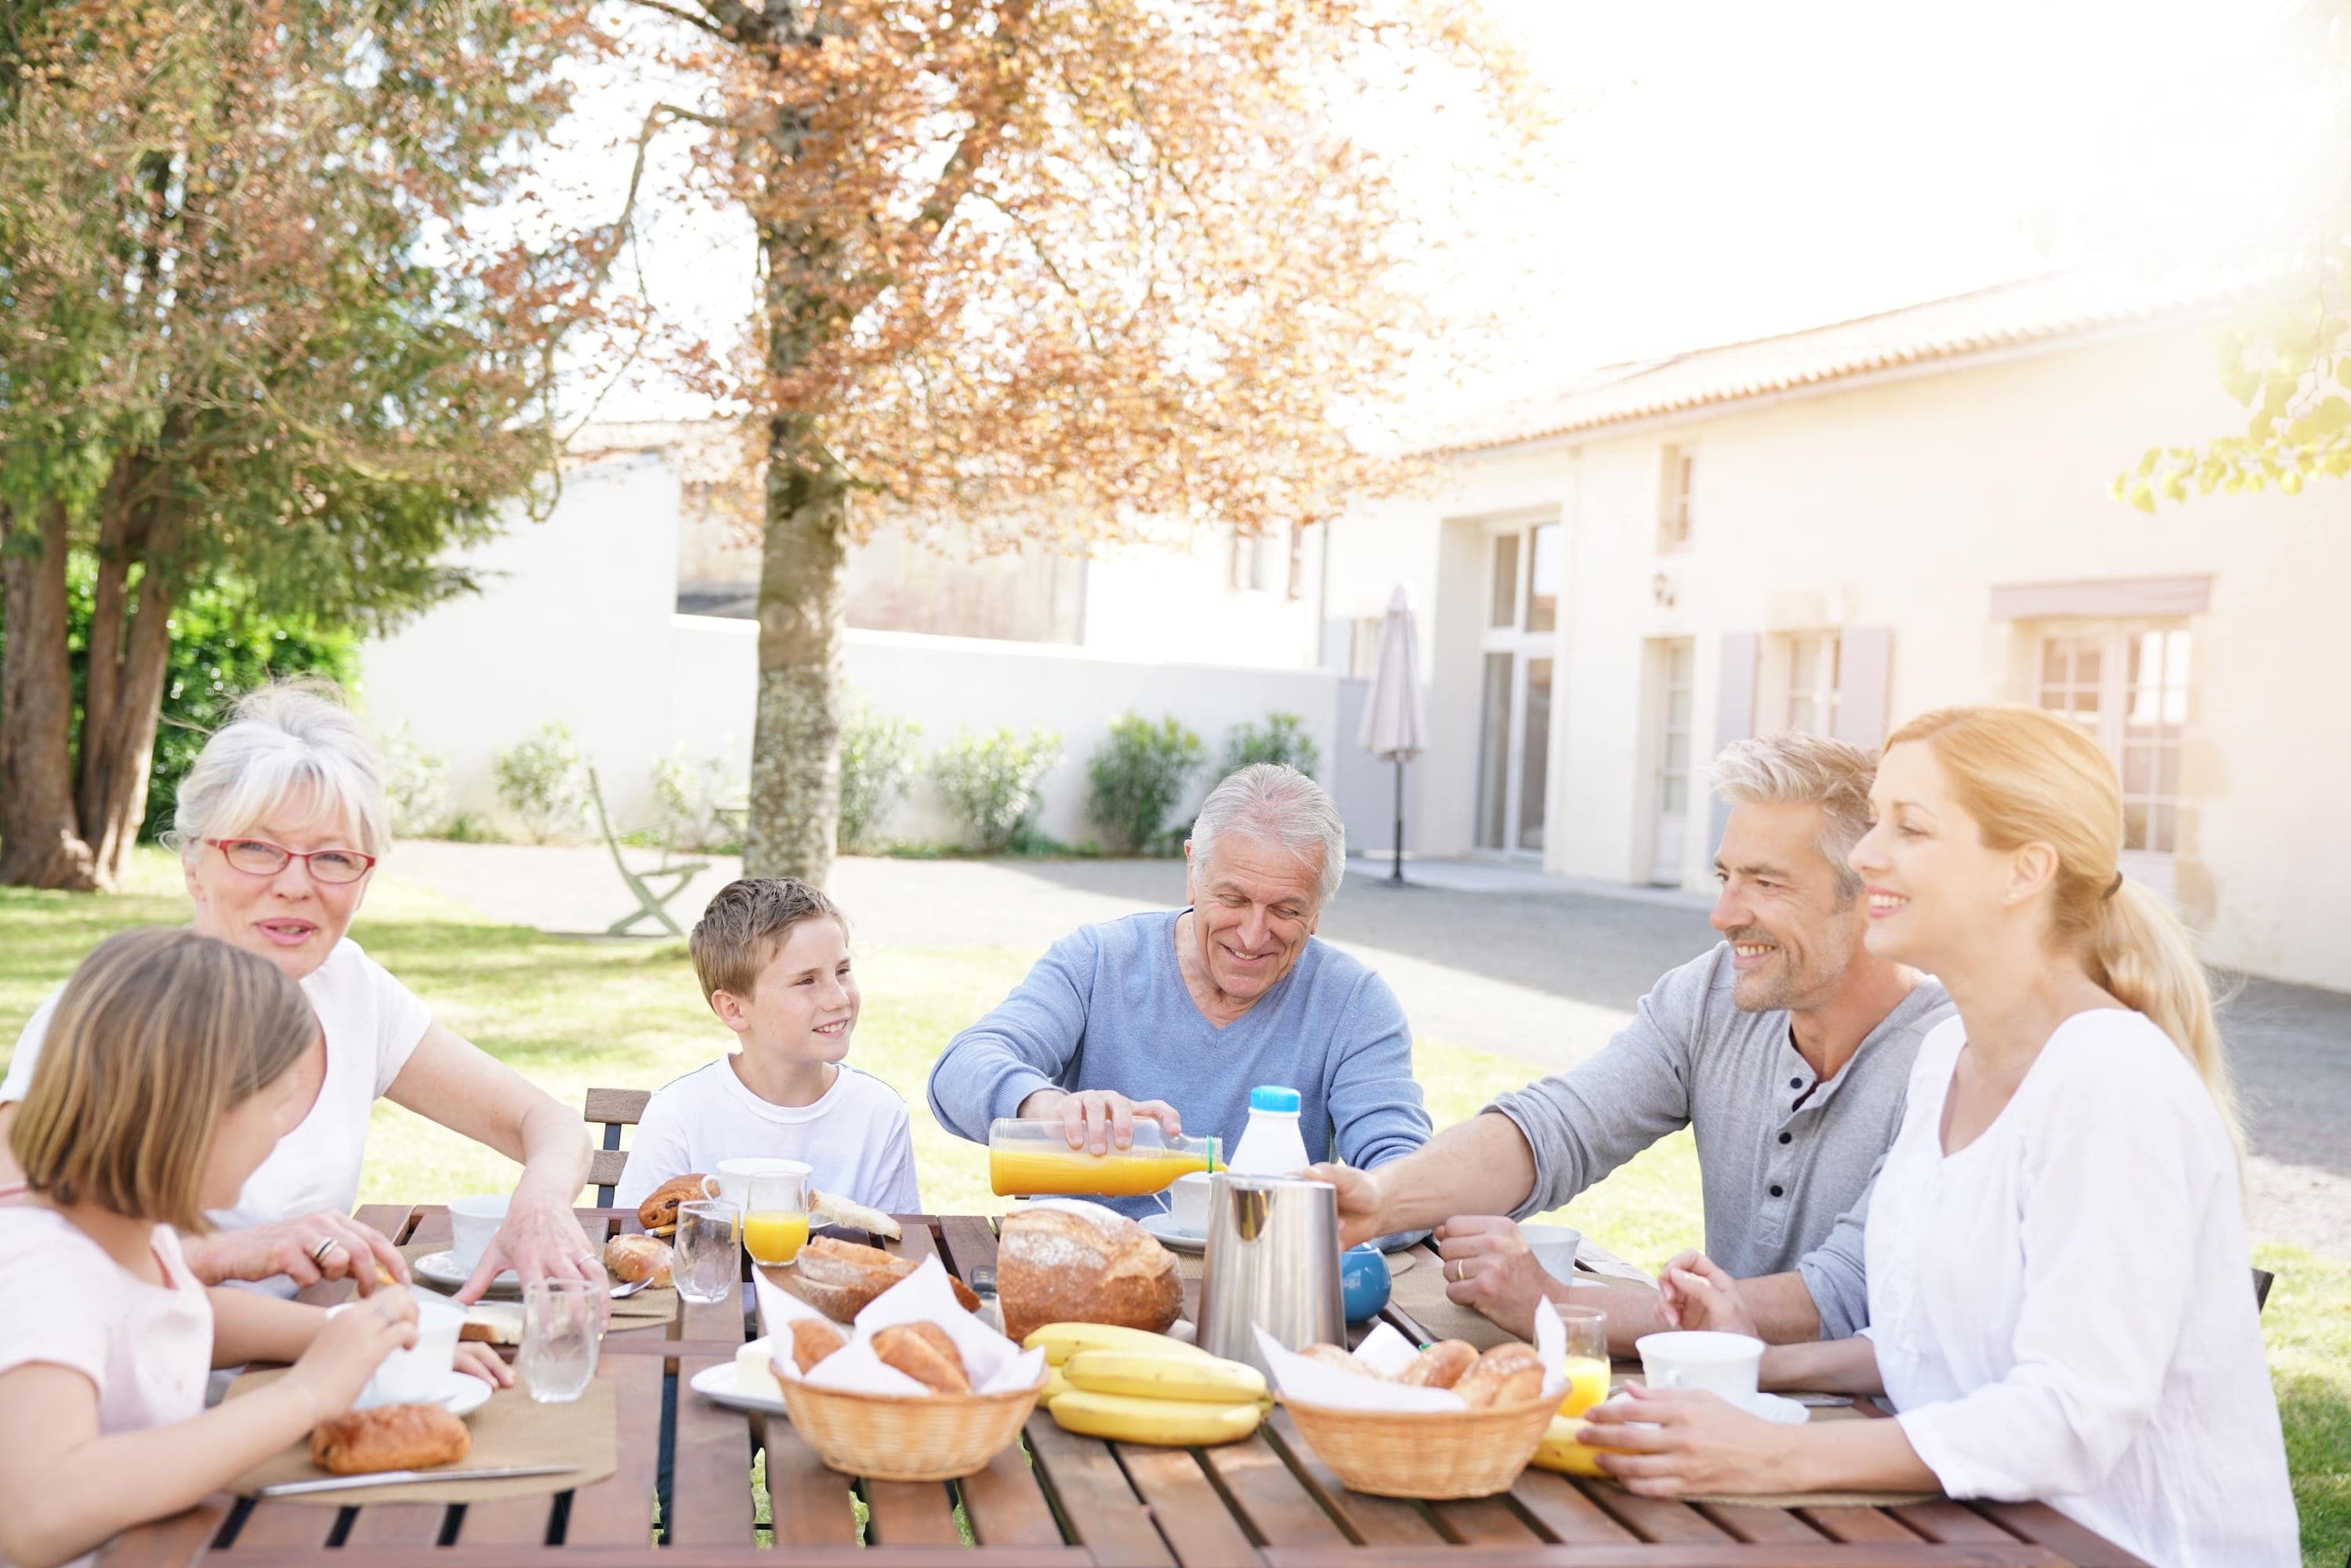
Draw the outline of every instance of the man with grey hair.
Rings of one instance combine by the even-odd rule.
[[[1736,742],[1716,761],[1715,789],[1732,808],[1715,864],[1721,889],[1710,922],[1726,938],[1704,956],[1666,975],[1641,1002],[1633,1022],[1590,1059],[1496,1101],[1412,1156],[1375,1173],[1317,1169],[1338,1185],[1348,1240],[1436,1224],[1450,1297],[1525,1333],[1540,1296],[1570,1297],[1531,1258],[1515,1220],[1563,1204],[1658,1139],[1686,1125],[1693,1128],[1701,1169],[1708,1258],[1750,1282],[1740,1291],[1761,1333],[1774,1341],[1849,1336],[1868,1321],[1861,1242],[1868,1186],[1902,1119],[1911,1061],[1925,1033],[1951,1012],[1938,982],[1869,954],[1863,942],[1869,914],[1846,855],[1867,830],[1874,758],[1856,747],[1823,737],[1791,734]],[[1614,1346],[1664,1326],[1702,1327],[1715,1281],[1687,1254],[1668,1265],[1659,1292],[1636,1285],[1575,1298],[1607,1307]]]
[[[1167,1131],[1219,1136],[1229,1153],[1246,1124],[1251,1088],[1270,1084],[1296,1090],[1308,1157],[1371,1169],[1418,1148],[1431,1130],[1412,1071],[1410,1030],[1399,1004],[1376,973],[1312,935],[1344,872],[1344,828],[1330,794],[1297,769],[1260,762],[1229,775],[1207,797],[1186,847],[1188,907],[1085,925],[1056,944],[999,1007],[956,1036],[931,1071],[927,1096],[935,1117],[952,1134],[983,1143],[996,1117],[1052,1118],[1062,1122],[1072,1147],[1127,1146],[1135,1117],[1155,1119]],[[1161,1210],[1159,1198],[1102,1198],[1137,1218]]]

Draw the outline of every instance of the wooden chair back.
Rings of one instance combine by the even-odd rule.
[[[2274,1274],[2254,1267],[2252,1273],[2254,1293],[2256,1298],[2257,1314],[2265,1309],[2266,1301],[2274,1280]]]
[[[637,1124],[652,1095],[648,1091],[590,1087],[585,1093],[584,1119],[590,1124],[602,1125],[601,1146],[592,1155],[588,1181],[598,1188],[597,1207],[609,1208],[613,1203],[615,1186],[626,1164],[626,1152],[622,1149],[622,1128]]]

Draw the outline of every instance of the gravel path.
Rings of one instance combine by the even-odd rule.
[[[1320,935],[1376,967],[1395,990],[1422,1039],[1511,1056],[1550,1070],[1573,1064],[1604,1044],[1657,976],[1712,944],[1703,901],[1677,894],[1596,888],[1508,868],[1437,863],[1406,866],[1410,887],[1384,886],[1385,864],[1356,862],[1323,920]],[[2252,1232],[2348,1257],[2351,1253],[2351,996],[2260,980],[2241,980],[2222,1006],[2252,1149],[2245,1176]],[[850,858],[839,862],[834,889],[862,941],[890,946],[998,946],[1034,955],[1079,924],[1181,903],[1180,862],[908,861]],[[502,919],[552,931],[601,933],[631,902],[601,849],[402,842],[387,869]],[[737,868],[721,856],[671,906],[684,925]]]

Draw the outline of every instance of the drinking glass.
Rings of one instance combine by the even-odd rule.
[[[800,1170],[759,1172],[749,1178],[743,1212],[743,1243],[755,1263],[775,1268],[790,1262],[809,1238],[808,1174],[803,1166]]]
[[[681,1203],[673,1244],[672,1282],[684,1301],[706,1305],[726,1300],[735,1291],[740,1280],[740,1210],[724,1200],[702,1200]]]
[[[519,1378],[532,1400],[542,1403],[566,1403],[577,1400],[596,1373],[606,1304],[606,1288],[601,1281],[547,1280],[528,1283],[524,1290],[524,1329],[516,1365]]]
[[[1558,1414],[1576,1417],[1608,1396],[1612,1366],[1606,1343],[1606,1319],[1603,1310],[1586,1307],[1554,1307],[1566,1333],[1565,1367],[1569,1384]]]

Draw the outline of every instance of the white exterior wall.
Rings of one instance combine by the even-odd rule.
[[[601,774],[610,809],[624,829],[651,818],[650,767],[680,747],[691,760],[720,756],[738,777],[748,773],[756,679],[756,622],[675,614],[678,476],[661,453],[620,455],[569,473],[558,511],[547,523],[520,524],[469,559],[489,578],[484,594],[449,602],[363,652],[362,702],[380,730],[405,722],[416,745],[447,759],[452,808],[487,817],[498,813],[493,758],[545,722],[561,719]],[[1161,596],[1175,601],[1164,651],[1202,655],[1200,663],[1051,645],[852,630],[846,634],[845,674],[852,693],[921,725],[925,753],[953,741],[958,728],[1046,727],[1061,735],[1065,758],[1047,780],[1041,830],[1072,843],[1099,834],[1084,819],[1086,760],[1114,718],[1130,708],[1153,720],[1170,713],[1202,735],[1213,764],[1231,726],[1282,710],[1301,715],[1327,760],[1336,755],[1337,676],[1304,665],[1313,599],[1239,593],[1234,623],[1178,611],[1199,599],[1178,585]],[[887,831],[904,839],[948,841],[956,829],[921,784]],[[1214,780],[1196,780],[1187,811]]]
[[[1708,411],[1709,417],[1452,459],[1432,495],[1364,509],[1337,526],[1330,615],[1373,614],[1400,580],[1421,609],[1439,744],[1426,760],[1414,831],[1431,851],[1468,843],[1476,764],[1476,646],[1484,581],[1475,519],[1536,507],[1555,507],[1568,530],[1552,711],[1546,868],[1562,873],[1646,882],[1653,773],[1644,699],[1647,640],[1688,635],[1696,642],[1694,751],[1701,761],[1715,746],[1725,634],[1892,627],[1889,726],[1945,703],[2032,699],[2029,632],[1991,617],[1996,585],[2210,575],[2210,609],[2189,619],[2192,668],[2183,787],[2191,812],[2176,867],[2179,906],[2201,929],[2208,960],[2273,977],[2351,989],[2351,851],[2341,831],[2341,782],[2351,779],[2351,700],[2339,678],[2343,588],[2351,582],[2351,486],[2321,478],[2299,495],[2214,495],[2148,517],[2106,499],[2105,483],[2151,444],[2199,441],[2241,426],[2243,412],[2218,391],[2202,332],[2186,325],[1865,382],[1834,392]],[[1656,551],[1661,444],[1670,440],[1698,453],[1692,548],[1665,556]],[[1710,887],[1711,835],[1695,801],[1681,875],[1686,887]],[[1767,650],[1755,727],[1778,727]],[[1675,603],[1656,601],[1662,573]]]

